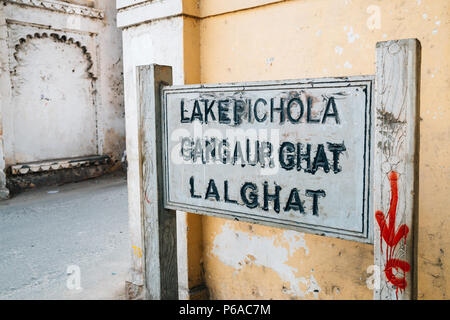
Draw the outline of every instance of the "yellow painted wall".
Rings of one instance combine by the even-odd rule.
[[[251,1],[251,8],[240,8],[236,1],[231,1],[228,10],[224,1],[201,0],[198,10],[203,16],[190,27],[197,36],[185,35],[186,44],[199,42],[199,59],[194,57],[195,67],[189,66],[189,53],[185,52],[186,63],[185,70],[192,82],[198,79],[201,83],[270,80],[315,77],[375,74],[375,45],[377,41],[406,38],[419,38],[422,47],[420,114],[420,168],[418,270],[418,298],[423,299],[448,299],[450,280],[449,264],[450,236],[449,212],[450,150],[450,66],[449,0],[331,0]],[[373,246],[358,243],[208,217],[203,217],[189,222],[190,246],[190,268],[193,286],[205,281],[212,299],[372,299],[372,291],[366,287],[366,268],[373,263]],[[373,18],[378,9],[381,17],[379,26]]]

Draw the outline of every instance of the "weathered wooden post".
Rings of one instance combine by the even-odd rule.
[[[145,298],[154,300],[165,299],[178,299],[176,220],[176,214],[170,210],[165,210],[162,203],[163,193],[163,177],[162,173],[163,155],[161,151],[162,135],[161,86],[172,84],[172,68],[167,66],[149,65],[137,67],[137,87],[139,130],[140,185],[142,212],[143,241],[144,245],[143,252],[145,275]]]
[[[375,266],[379,267],[380,285],[374,292],[374,299],[415,299],[417,290],[416,273],[417,239],[418,179],[419,111],[420,55],[420,42],[415,39],[407,39],[377,43],[376,51],[375,120],[375,147],[373,196],[375,213],[374,226],[374,252]]]

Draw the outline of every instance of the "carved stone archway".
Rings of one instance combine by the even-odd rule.
[[[12,91],[12,108],[14,108],[14,157],[16,163],[25,163],[48,160],[94,155],[98,154],[95,76],[91,70],[93,65],[92,57],[85,46],[72,38],[54,33],[42,32],[20,38],[14,49],[15,65],[11,73]]]

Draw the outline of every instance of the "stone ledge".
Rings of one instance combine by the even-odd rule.
[[[125,8],[134,6],[145,3],[146,2],[150,2],[153,0],[116,0],[116,6],[117,10],[123,9]]]
[[[88,17],[92,18],[103,19],[105,15],[103,11],[89,7],[71,4],[54,0],[5,0],[2,2],[32,7],[65,13],[68,14],[74,14]]]
[[[137,4],[130,7],[127,7],[119,10],[117,14],[117,28],[124,28],[134,26],[146,22],[177,16],[183,15],[183,4],[181,0],[167,0],[165,1],[139,2]]]
[[[7,175],[6,186],[9,190],[11,197],[25,190],[35,188],[50,186],[54,186],[81,181],[102,176],[102,175],[119,170],[115,166],[110,163],[101,163],[97,165],[72,167],[72,168],[47,171],[31,172],[24,174],[15,175],[9,174]]]
[[[242,0],[238,1],[210,0],[201,3],[200,5],[195,2],[187,0],[117,0],[117,24],[119,28],[125,28],[135,26],[147,22],[179,16],[183,16],[198,19],[203,19],[214,16],[260,7],[282,2],[289,0]]]
[[[56,160],[40,162],[27,163],[14,165],[10,167],[10,174],[14,176],[15,175],[24,175],[30,173],[34,173],[51,171],[81,167],[96,166],[94,165],[108,164],[111,160],[109,156],[90,156],[88,157],[84,157],[65,159]]]

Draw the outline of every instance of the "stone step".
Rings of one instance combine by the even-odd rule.
[[[110,157],[106,155],[98,156],[90,156],[71,158],[51,160],[19,164],[14,165],[10,167],[11,171],[10,172],[11,175],[25,175],[31,173],[45,172],[58,170],[93,166],[103,165],[107,164],[111,161]]]

